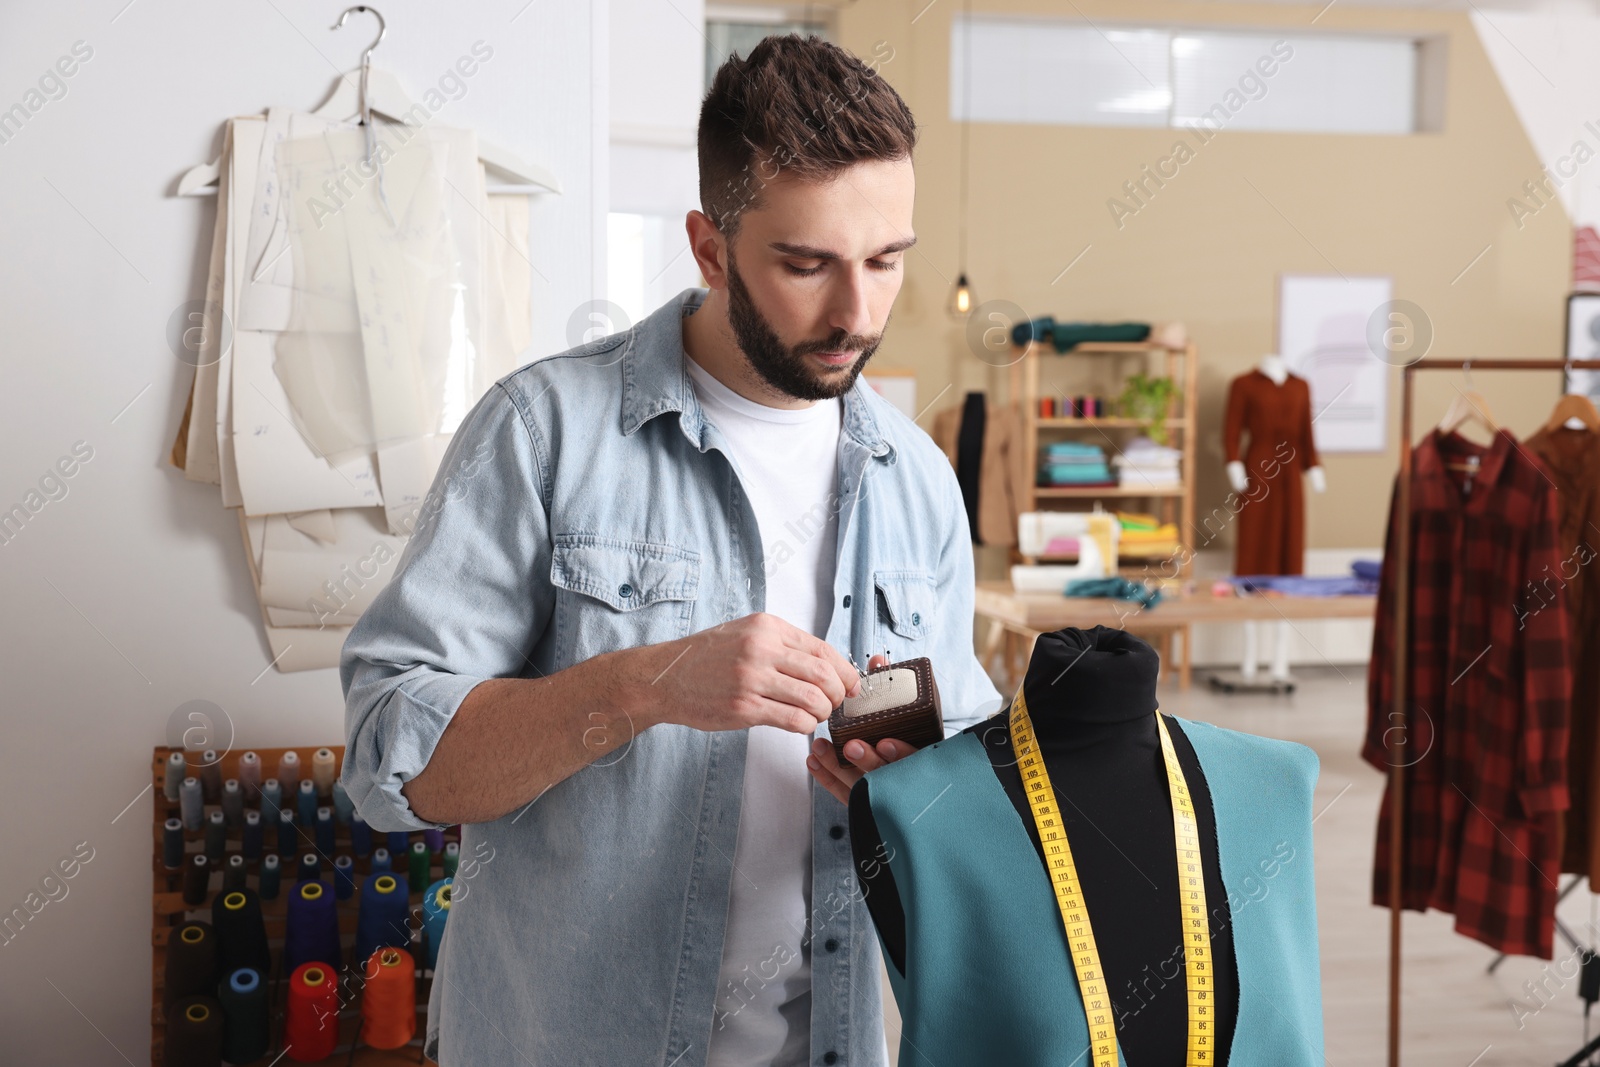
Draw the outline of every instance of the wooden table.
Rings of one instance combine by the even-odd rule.
[[[1200,622],[1232,622],[1373,617],[1376,597],[1359,595],[1312,597],[1279,595],[1215,596],[1205,591],[1188,596],[1167,594],[1152,608],[1142,608],[1138,602],[1105,598],[1068,597],[1055,593],[1017,593],[1008,580],[977,582],[974,613],[990,623],[979,659],[988,668],[1000,653],[1009,680],[1019,680],[1038,634],[1070,627],[1110,626],[1160,638],[1163,663],[1171,662],[1174,635],[1182,638],[1183,654],[1178,663],[1180,688],[1188,688],[1191,680],[1191,625]]]

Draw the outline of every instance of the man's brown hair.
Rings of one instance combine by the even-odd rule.
[[[783,174],[807,181],[827,181],[852,164],[867,161],[894,161],[910,157],[917,138],[913,114],[896,91],[869,66],[844,49],[821,39],[790,34],[763,38],[744,59],[734,54],[717,70],[699,116],[697,147],[702,210],[729,239],[737,233],[741,213],[761,205],[761,187]]]

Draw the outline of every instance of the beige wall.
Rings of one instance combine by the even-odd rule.
[[[1169,153],[1179,131],[985,124],[970,128],[969,273],[981,299],[1006,298],[1033,314],[1101,321],[1181,319],[1188,324],[1201,356],[1199,514],[1205,514],[1226,496],[1219,435],[1226,382],[1274,348],[1277,273],[1389,274],[1396,297],[1420,304],[1432,320],[1435,356],[1559,358],[1570,269],[1570,223],[1558,204],[1544,209],[1517,229],[1506,204],[1541,167],[1464,14],[1358,8],[1339,3],[1318,19],[1318,30],[1391,30],[1448,37],[1448,81],[1444,133],[1409,136],[1309,135],[1222,131],[1118,230],[1105,203],[1146,165]],[[1003,389],[1005,377],[975,358],[941,308],[956,270],[960,127],[949,119],[948,59],[950,23],[962,6],[950,0],[873,0],[840,9],[836,39],[864,59],[894,51],[881,69],[919,119],[917,246],[878,362],[916,368],[922,404],[950,385],[938,407],[957,401],[966,388]],[[1399,372],[1391,388],[1389,453],[1327,457],[1328,493],[1308,500],[1309,547],[1353,547],[1378,545],[1397,459]],[[1093,21],[1231,25],[1303,31],[1316,9],[1311,6],[1020,0],[974,0],[973,11],[1085,16]],[[1559,375],[1475,375],[1500,422],[1520,435],[1531,433],[1549,412]],[[1449,376],[1435,374],[1419,389],[1418,419],[1431,425],[1454,394]],[[1065,276],[1060,273],[1087,244],[1091,248]]]

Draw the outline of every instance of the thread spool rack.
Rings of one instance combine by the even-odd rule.
[[[174,750],[186,755],[192,776],[199,777],[201,753],[162,746],[154,749],[151,766],[154,798],[152,826],[152,1066],[164,1064],[166,1019],[163,1007],[167,945],[174,929],[191,918],[210,922],[213,899],[221,893],[222,863],[212,867],[205,902],[191,907],[183,898],[183,869],[168,870],[162,861],[163,827],[167,818],[180,817],[180,802],[166,800],[164,784],[166,762]],[[414,941],[410,951],[418,958],[416,1036],[409,1045],[388,1051],[356,1046],[360,1027],[360,965],[353,962],[361,886],[370,873],[371,857],[354,857],[348,825],[335,824],[335,854],[350,854],[355,862],[355,893],[337,903],[341,945],[345,957],[340,989],[349,989],[341,1008],[339,1043],[333,1054],[321,1063],[374,1067],[426,1063],[421,1053],[433,972],[423,969],[421,948]],[[257,1063],[270,1064],[282,1054],[285,1001],[288,974],[280,974],[288,894],[296,882],[296,864],[303,853],[315,850],[315,831],[296,824],[300,837],[294,858],[285,861],[280,892],[275,900],[260,902],[275,967],[270,977],[272,1047]],[[312,776],[312,754],[322,747],[333,751],[337,768],[343,769],[343,745],[253,749],[262,758],[263,778],[271,777],[286,751],[298,753],[302,778]],[[411,888],[412,928],[422,929],[422,891],[443,875],[441,852],[431,857],[428,882]],[[237,778],[240,750],[224,752],[219,759],[221,779]],[[185,860],[204,849],[204,830],[185,830]],[[242,850],[241,829],[229,827],[225,851],[230,855]],[[259,861],[248,861],[246,883],[252,890],[258,887]],[[266,831],[262,855],[276,850],[276,834],[272,829]],[[451,827],[444,834],[446,844],[460,841],[459,827]],[[406,874],[407,857],[394,856],[395,873]],[[324,858],[323,878],[332,885],[331,856]],[[384,844],[385,834],[374,830],[374,847]],[[408,842],[423,840],[421,831],[408,834]],[[295,799],[285,791],[284,807],[292,807]],[[206,815],[220,806],[209,803],[204,808]]]

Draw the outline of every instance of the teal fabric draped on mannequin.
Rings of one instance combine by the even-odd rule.
[[[905,916],[905,975],[889,966],[889,978],[902,1015],[900,1067],[1006,1064],[1010,1067],[1088,1066],[1088,1032],[1084,1010],[1050,880],[975,731],[969,729],[869,773],[868,798]],[[1311,799],[1318,769],[1317,755],[1304,746],[1180,720],[1211,790],[1222,879],[1228,895],[1239,988],[1237,1022],[1227,1061],[1230,1067],[1294,1067],[1323,1064],[1323,1032],[1312,855]],[[1183,985],[1181,954],[1166,979]],[[1097,941],[1116,936],[1096,927]]]

